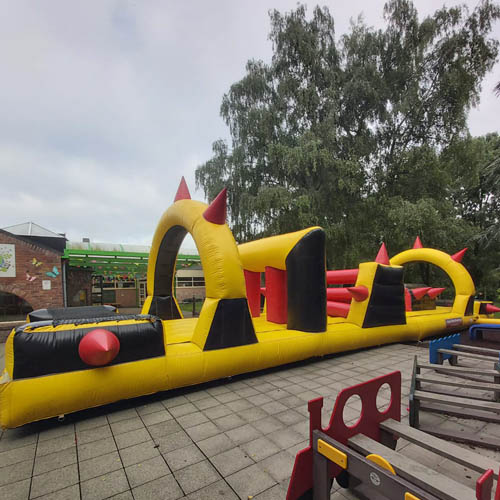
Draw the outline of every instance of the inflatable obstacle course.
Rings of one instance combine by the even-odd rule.
[[[0,380],[0,423],[2,427],[11,427],[124,399],[195,384],[324,355],[395,342],[418,340],[429,336],[460,331],[476,322],[496,324],[500,322],[481,312],[474,302],[474,284],[458,256],[418,246],[390,258],[384,244],[374,262],[362,262],[357,269],[326,272],[325,232],[318,226],[237,245],[226,221],[226,189],[208,205],[191,199],[187,186],[183,179],[173,203],[161,217],[154,235],[148,264],[147,285],[148,294],[141,315],[130,317],[107,311],[66,309],[62,312],[31,313],[28,323],[10,334],[6,344],[6,367]],[[435,264],[448,274],[455,288],[455,297],[450,307],[435,306],[432,310],[411,310],[403,281],[403,266],[416,260]],[[175,263],[183,238],[189,232],[197,245],[205,275],[206,297],[198,318],[183,318],[174,293]],[[343,290],[333,291],[327,283],[342,285]],[[259,311],[263,293],[265,297],[264,312]],[[95,330],[107,331],[88,335]]]
[[[328,426],[323,429],[321,414],[323,397],[309,401],[310,445],[297,453],[287,494],[287,500],[295,500],[311,498],[322,500],[330,499],[332,480],[361,498],[384,500],[472,500],[490,500],[494,479],[498,479],[499,464],[493,460],[429,435],[400,423],[401,381],[401,372],[394,372],[343,390],[338,394]],[[449,477],[407,457],[401,452],[394,451],[400,437],[428,451],[467,467],[478,473],[475,491]],[[352,425],[347,425],[343,418],[344,407],[353,395],[360,398],[362,407],[358,421]],[[390,387],[391,399],[388,409],[380,410],[376,403],[377,394],[386,383]],[[497,484],[495,498],[499,498],[500,486]]]

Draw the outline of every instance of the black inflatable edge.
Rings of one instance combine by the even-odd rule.
[[[323,229],[319,228],[310,231],[300,239],[288,254],[285,261],[287,273],[287,325],[288,329],[314,333],[320,333],[326,331],[327,327],[326,269],[325,234]]]
[[[82,325],[93,323],[111,322],[112,321],[116,322],[130,320],[137,320],[144,321],[146,320],[152,322],[160,319],[153,315],[131,315],[116,315],[108,317],[92,318],[86,318],[58,320],[50,320],[26,323],[16,328],[14,332],[24,332],[27,328],[35,330],[38,328],[47,327],[54,327],[67,324]]]
[[[221,349],[246,345],[253,344],[258,342],[249,310],[248,303],[246,298],[238,298],[234,299],[220,299],[217,306],[204,347],[204,351]]]
[[[398,325],[406,324],[406,316],[403,277],[403,267],[397,267],[385,266],[379,264],[375,273],[371,292],[363,323],[363,328],[369,328],[381,326]]]

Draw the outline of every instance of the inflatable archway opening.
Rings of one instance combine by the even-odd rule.
[[[472,316],[474,313],[474,302],[475,288],[471,276],[463,265],[448,254],[439,250],[428,248],[414,248],[402,252],[393,257],[390,261],[392,265],[402,265],[414,262],[428,262],[440,268],[448,275],[452,282],[455,289],[455,297],[452,308],[453,313],[465,316]]]
[[[185,235],[189,232],[193,238],[198,249],[205,277],[206,298],[197,321],[192,341],[202,350],[207,350],[251,344],[257,342],[247,303],[244,277],[241,262],[235,240],[227,224],[213,223],[205,217],[207,210],[214,206],[188,199],[179,199],[162,216],[155,232],[149,258],[147,282],[148,296],[141,311],[145,314],[153,314],[164,320],[179,319],[183,317],[174,295],[174,281],[177,255]]]

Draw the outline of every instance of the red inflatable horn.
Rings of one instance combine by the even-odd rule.
[[[120,343],[117,337],[111,332],[102,328],[89,331],[80,341],[78,350],[79,355],[83,362],[91,366],[104,366],[111,362],[117,355],[120,349]]]
[[[486,314],[494,314],[492,313],[500,312],[500,308],[492,304],[485,304],[485,305],[484,309]]]
[[[182,176],[176,195],[174,199],[174,203],[179,200],[190,199],[191,199],[190,193],[186,182],[184,176]]]
[[[348,287],[347,289],[352,296],[356,301],[361,302],[367,299],[369,292],[368,288],[363,285],[359,285],[359,286],[352,287]]]
[[[225,224],[226,220],[227,210],[227,188],[224,188],[217,196],[207,208],[203,213],[203,217],[208,221],[220,225]]]
[[[428,296],[432,299],[436,298],[439,295],[447,288],[431,288],[428,292]]]
[[[423,248],[423,245],[419,237],[420,236],[417,236],[413,245],[413,249],[418,249]]]
[[[431,287],[423,287],[419,288],[411,289],[411,292],[416,300],[418,300],[422,299],[429,290],[431,290]]]
[[[459,263],[462,261],[463,257],[466,252],[468,248],[466,247],[458,252],[452,255],[451,254],[451,259]]]
[[[385,243],[383,242],[375,259],[375,262],[386,265],[390,265],[388,254]]]

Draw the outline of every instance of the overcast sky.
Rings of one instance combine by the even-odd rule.
[[[212,142],[220,137],[229,138],[228,130],[218,114],[222,96],[242,76],[247,59],[271,60],[268,10],[274,8],[283,11],[295,8],[296,0],[128,1],[88,0],[84,2],[61,0],[34,1],[30,0],[4,0],[0,4],[0,228],[30,220],[56,232],[65,232],[71,241],[89,237],[94,241],[150,244],[158,219],[173,200],[181,175],[185,175],[194,199],[203,199],[203,193],[194,190],[194,171],[197,166],[210,158]],[[492,88],[500,78],[499,63],[484,82],[480,106],[470,113],[469,124],[473,136],[499,130],[500,99],[494,96]],[[363,12],[367,24],[382,27],[382,0],[329,1],[319,2],[328,6],[335,19],[337,36],[348,30],[350,19]],[[436,0],[415,0],[420,15],[429,14],[443,3]],[[500,39],[500,26],[497,22],[493,35]],[[311,11],[316,2],[307,2]],[[466,1],[472,8],[477,1]]]

